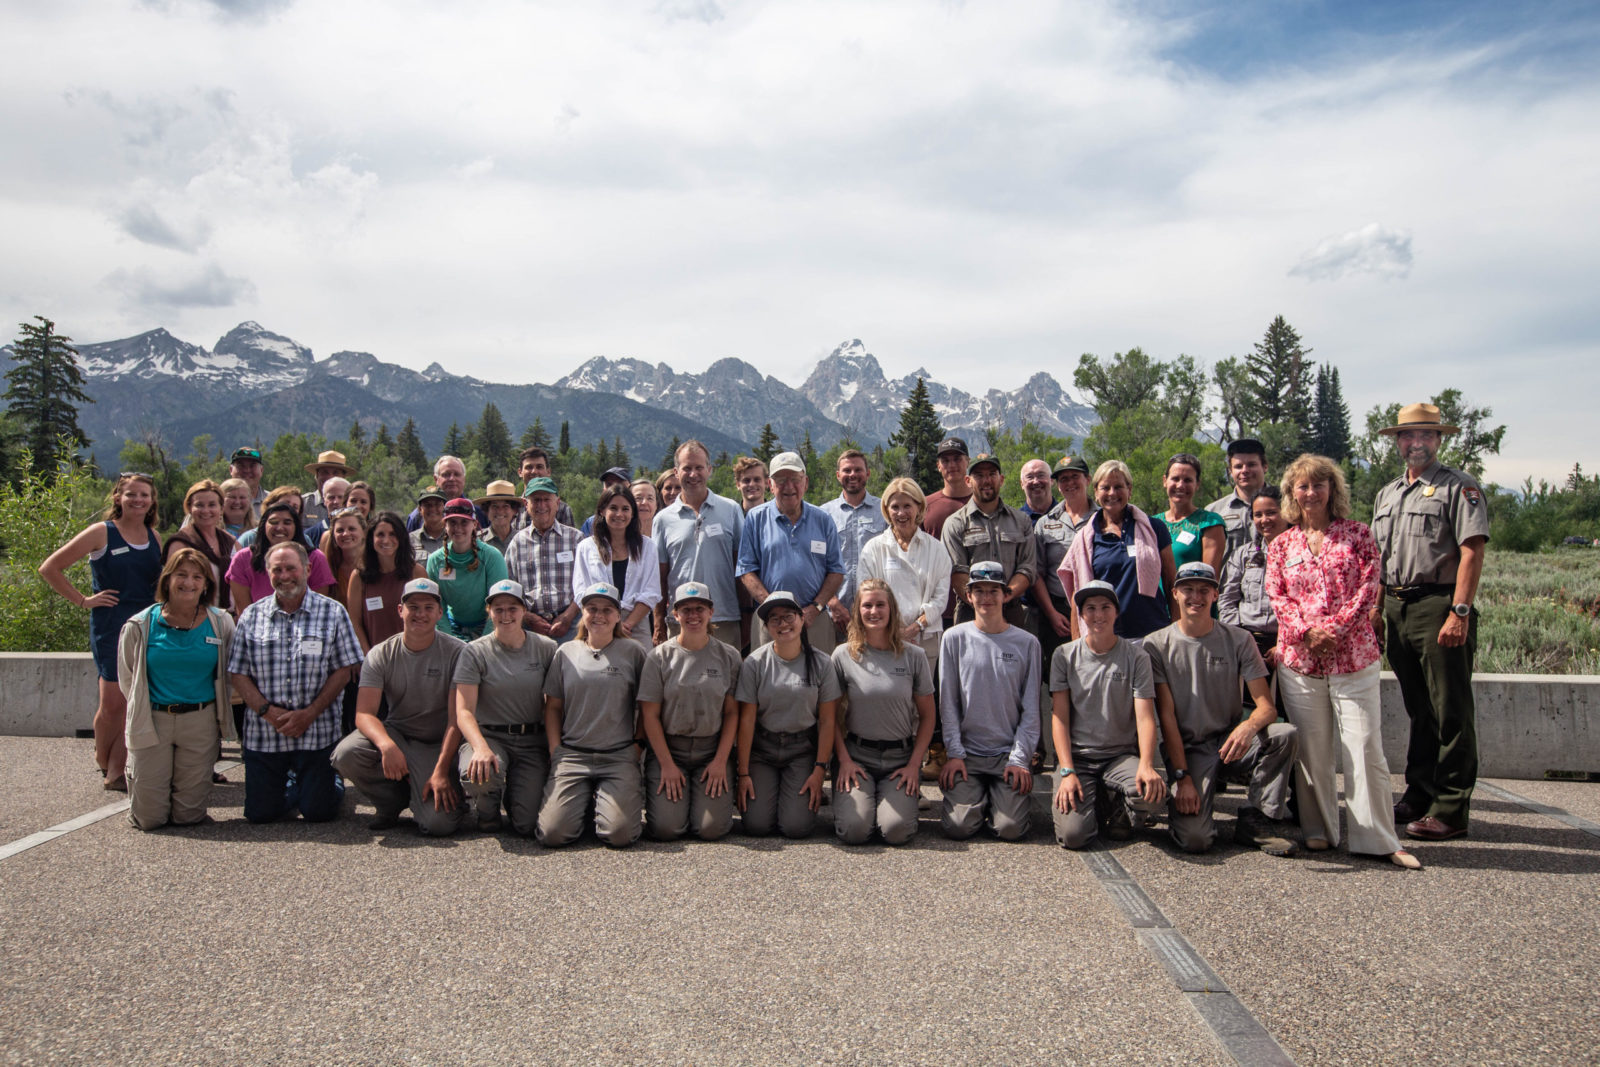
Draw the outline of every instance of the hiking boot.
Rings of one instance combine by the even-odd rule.
[[[1133,822],[1126,803],[1120,796],[1114,796],[1106,816],[1105,834],[1108,839],[1114,841],[1126,841],[1132,838],[1134,833]]]
[[[367,823],[368,830],[372,832],[381,832],[396,827],[400,821],[400,812],[392,812],[378,811]]]
[[[921,770],[921,778],[925,781],[937,781],[940,773],[947,759],[945,746],[941,743],[936,742],[930,745],[925,762]]]
[[[1284,857],[1295,855],[1299,847],[1296,841],[1294,828],[1287,822],[1270,818],[1254,807],[1248,806],[1240,808],[1237,816],[1234,840],[1236,844],[1256,848],[1270,855]]]

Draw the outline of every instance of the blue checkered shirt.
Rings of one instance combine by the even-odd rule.
[[[268,703],[292,710],[309,706],[334,671],[361,663],[362,656],[351,621],[343,604],[308,590],[299,609],[291,614],[280,609],[275,595],[253,602],[239,616],[228,662],[228,673],[249,676]],[[255,752],[278,753],[327,748],[340,740],[340,704],[337,699],[314,720],[301,738],[286,738],[257,714],[246,712],[243,746]]]

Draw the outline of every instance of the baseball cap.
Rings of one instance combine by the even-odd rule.
[[[525,602],[524,589],[517,581],[506,579],[495,583],[488,589],[484,603],[489,604],[498,596],[512,596],[517,598],[519,602]]]
[[[442,604],[442,598],[439,587],[436,583],[427,578],[414,578],[403,586],[402,603],[414,595],[427,595],[432,597]]]
[[[781,472],[794,472],[802,474],[807,474],[806,466],[798,453],[791,451],[786,451],[773,456],[769,465],[769,476],[775,476]]]
[[[1184,564],[1178,568],[1174,586],[1181,584],[1187,581],[1204,581],[1215,587],[1218,583],[1214,569],[1209,564],[1199,561],[1194,561]]]
[[[1003,568],[997,561],[982,561],[971,565],[968,576],[968,586],[979,584],[992,584],[1004,587],[1008,585]]]
[[[936,454],[940,456],[950,452],[957,452],[964,456],[970,455],[967,444],[962,438],[952,436],[945,439],[939,443]]]

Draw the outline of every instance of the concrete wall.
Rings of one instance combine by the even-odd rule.
[[[1537,780],[1550,771],[1600,772],[1600,676],[1479,675],[1475,680],[1481,775],[1488,777]],[[97,681],[91,657],[86,653],[0,653],[0,735],[41,736],[73,736],[78,729],[90,727],[97,700]],[[1409,725],[1394,676],[1385,672],[1381,682],[1385,748],[1391,769],[1399,774],[1404,768]]]

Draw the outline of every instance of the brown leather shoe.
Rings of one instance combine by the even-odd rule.
[[[1406,824],[1405,831],[1409,837],[1422,840],[1443,841],[1464,836],[1468,833],[1467,826],[1451,827],[1435,816],[1429,815]]]

